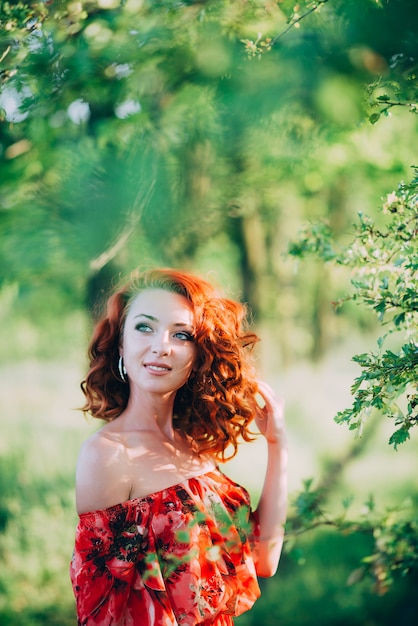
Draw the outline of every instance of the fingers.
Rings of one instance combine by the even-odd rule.
[[[255,399],[259,410],[255,418],[257,426],[262,434],[270,441],[277,442],[285,439],[284,402],[282,398],[278,396],[268,384],[262,381],[258,382],[259,391],[255,395]]]

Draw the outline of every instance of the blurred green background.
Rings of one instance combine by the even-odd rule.
[[[350,356],[372,349],[379,333],[374,315],[349,303],[336,311],[331,303],[349,292],[349,271],[312,261],[301,264],[288,256],[288,246],[305,223],[325,219],[341,246],[351,236],[358,211],[384,220],[379,210],[399,182],[410,180],[416,159],[417,129],[418,6],[414,0],[331,0],[319,2],[255,1],[148,2],[144,0],[58,1],[42,2],[3,2],[0,9],[0,346],[1,396],[0,491],[0,623],[8,626],[75,625],[76,620],[68,573],[76,522],[74,507],[74,471],[79,445],[97,426],[76,410],[83,401],[78,387],[86,366],[85,352],[92,325],[111,286],[135,268],[162,265],[180,267],[209,277],[231,296],[249,303],[261,342],[256,355],[261,374],[286,399],[290,446],[290,492],[295,494],[307,478],[319,484],[331,476],[335,461],[344,461],[327,493],[329,508],[338,510],[341,500],[353,497],[350,514],[361,517],[372,494],[379,509],[400,506],[408,496],[416,510],[418,488],[416,478],[417,441],[413,439],[396,452],[387,445],[388,427],[381,421],[372,422],[364,439],[356,442],[351,432],[333,422],[334,415],[351,404],[350,384],[359,371]],[[324,527],[301,535],[284,553],[277,576],[262,582],[263,594],[252,611],[236,620],[242,626],[411,625],[417,621],[416,574],[395,581],[387,593],[378,595],[369,579],[346,584],[369,549],[370,540],[362,534],[346,536]],[[246,444],[225,471],[247,486],[257,501],[265,459],[263,443]]]

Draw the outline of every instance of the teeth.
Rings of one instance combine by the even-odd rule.
[[[160,366],[148,365],[147,367],[150,369],[157,371],[168,371],[169,368]]]

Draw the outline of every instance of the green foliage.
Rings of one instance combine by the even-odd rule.
[[[35,3],[27,2],[6,2],[1,2],[0,11],[0,57],[1,67],[0,82],[4,83],[15,76],[20,66],[26,57],[30,52],[30,47],[28,42],[35,33],[41,29],[43,21],[48,14],[48,10],[44,2]]]
[[[362,508],[361,514],[350,520],[348,516],[352,499],[344,499],[341,513],[333,514],[326,510],[324,502],[324,491],[320,488],[314,490],[312,479],[304,482],[304,489],[294,497],[292,513],[286,527],[286,550],[299,562],[303,560],[297,537],[301,534],[320,527],[329,527],[346,537],[353,534],[365,536],[368,540],[366,544],[369,551],[360,557],[361,565],[354,568],[347,578],[347,584],[352,585],[367,577],[373,581],[376,593],[383,594],[387,592],[397,578],[410,574],[418,565],[418,525],[414,515],[414,504],[410,501],[381,513],[377,511],[373,497],[369,498]],[[406,513],[409,517],[405,518]]]
[[[320,623],[324,626],[392,626],[400,620],[404,625],[413,626],[417,616],[417,609],[414,594],[417,579],[416,575],[397,579],[392,586],[389,592],[382,596],[371,591],[367,579],[347,586],[348,574],[354,569],[362,554],[366,554],[370,544],[368,537],[354,533],[347,536],[326,529],[304,537],[303,542],[304,566],[295,561],[291,555],[284,554],[277,577],[261,581],[262,585],[262,596],[253,609],[236,620],[238,626],[276,626],[281,623],[289,626],[312,625]]]
[[[339,0],[302,3],[218,0],[199,2],[166,2],[102,0],[54,0],[50,2],[2,2],[0,51],[2,123],[0,127],[0,242],[0,285],[18,285],[18,300],[29,291],[46,304],[52,283],[69,307],[82,308],[86,292],[104,267],[110,282],[136,265],[162,264],[194,267],[198,260],[207,271],[207,243],[224,241],[235,254],[230,263],[231,280],[259,318],[284,315],[273,291],[287,289],[292,280],[279,261],[296,220],[321,212],[344,223],[356,187],[362,186],[367,197],[406,167],[411,128],[394,131],[398,148],[390,163],[372,163],[359,143],[335,159],[334,148],[344,144],[371,112],[363,91],[378,81],[379,66],[384,74],[394,54],[407,56],[411,43],[404,20],[397,20],[394,34],[392,4],[380,8],[371,0],[361,7]],[[314,335],[325,332],[315,314],[315,290],[322,277],[307,277],[314,293],[302,284],[296,289],[307,297],[304,308]],[[404,70],[399,63],[393,67],[393,79]],[[226,246],[216,242],[218,258]],[[368,28],[378,20],[380,31]],[[388,31],[395,41],[384,43]]]
[[[352,385],[353,403],[351,407],[338,413],[335,419],[339,423],[345,423],[360,436],[364,422],[373,411],[392,420],[395,428],[389,440],[395,449],[410,438],[410,430],[418,424],[417,399],[418,341],[418,238],[418,179],[414,178],[410,185],[401,184],[397,191],[390,194],[382,208],[381,225],[361,213],[348,244],[339,242],[326,222],[306,227],[299,240],[290,245],[290,255],[302,259],[313,256],[326,262],[350,268],[351,294],[335,303],[338,308],[349,300],[371,309],[376,315],[384,333],[377,339],[377,351],[355,355],[352,360],[363,369]],[[370,553],[362,557],[362,565],[354,569],[349,578],[349,583],[356,583],[366,575],[372,576],[377,593],[385,593],[392,584],[396,576],[405,576],[418,566],[418,528],[415,520],[406,518],[403,507],[393,507],[385,513],[376,514],[373,498],[365,505],[363,516],[350,522],[346,517],[347,508],[337,517],[328,515],[323,508],[323,492],[312,490],[309,480],[295,502],[295,516],[289,527],[290,536],[323,525],[331,526],[343,534],[358,533],[369,535],[373,540]]]
[[[352,294],[335,304],[339,306],[349,299],[374,311],[385,332],[377,341],[378,352],[355,355],[353,359],[363,370],[351,387],[354,398],[352,407],[341,412],[335,417],[338,423],[347,423],[351,429],[361,434],[364,421],[374,409],[395,422],[395,429],[390,439],[395,448],[410,438],[410,429],[418,424],[417,401],[418,339],[418,238],[418,179],[414,179],[409,185],[401,184],[397,191],[390,194],[382,208],[385,224],[380,228],[372,218],[360,214],[351,243],[336,246],[331,230],[327,225],[321,224],[308,227],[299,241],[291,245],[289,254],[301,258],[313,254],[325,261],[349,267],[351,271]],[[397,350],[385,347],[389,340],[400,346]]]

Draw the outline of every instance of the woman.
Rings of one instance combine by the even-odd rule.
[[[282,547],[286,506],[286,445],[282,404],[267,385],[256,380],[248,352],[258,337],[242,330],[245,312],[243,305],[217,295],[214,288],[204,280],[178,271],[161,269],[144,272],[109,298],[106,316],[97,325],[90,347],[90,369],[81,386],[87,399],[84,410],[107,423],[83,444],[77,466],[76,497],[79,520],[71,569],[79,625],[130,626],[200,625],[231,626],[234,617],[249,609],[260,594],[256,576],[272,576],[276,571]],[[258,510],[251,512],[248,492],[221,473],[217,464],[234,456],[240,439],[251,440],[250,424],[253,419],[268,443],[268,463]]]

